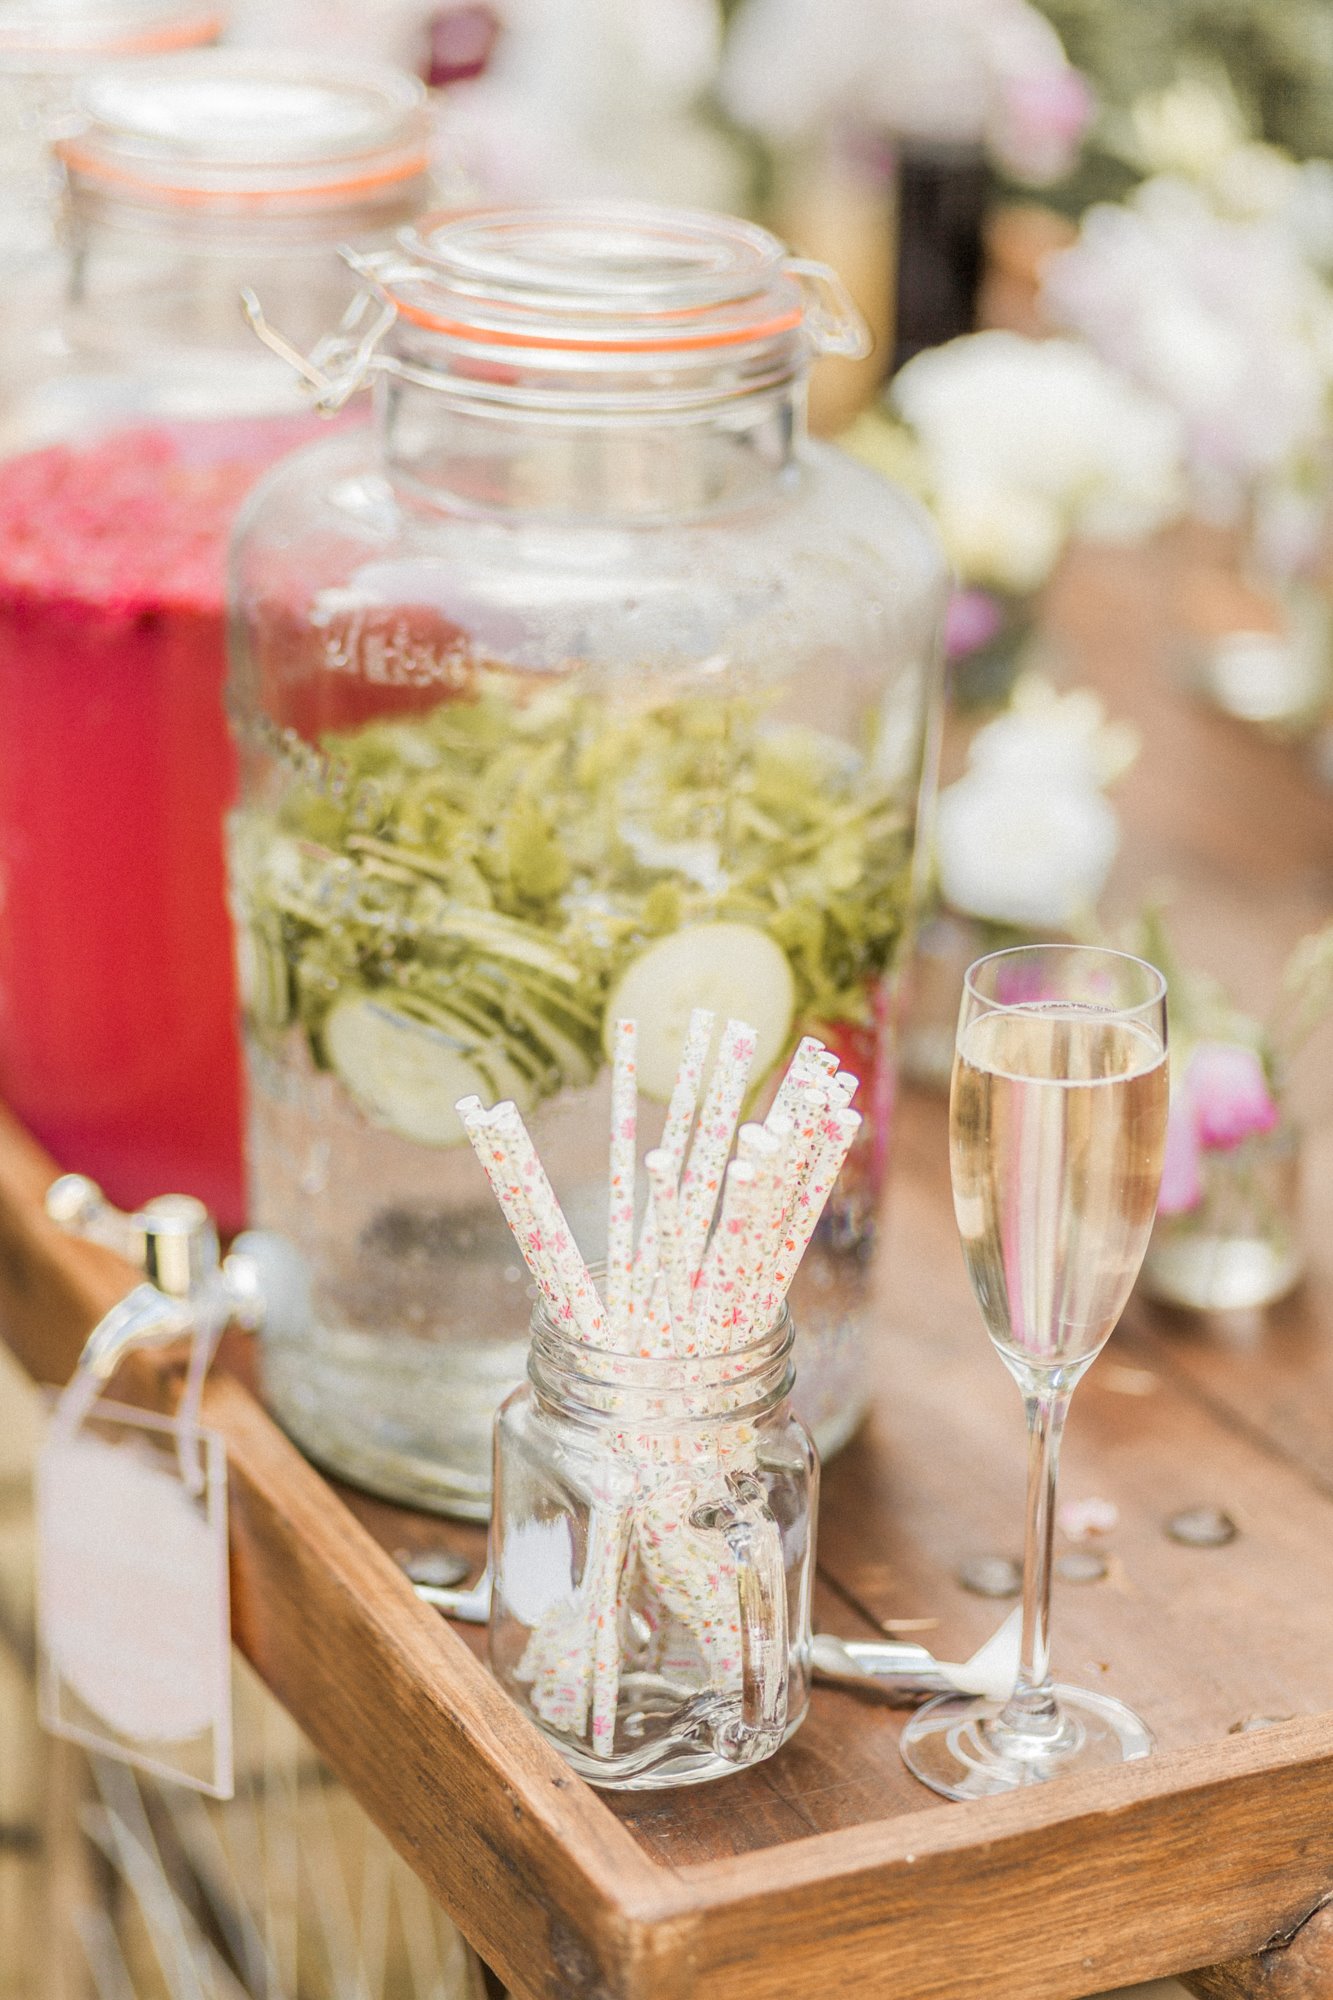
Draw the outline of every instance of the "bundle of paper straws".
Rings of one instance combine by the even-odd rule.
[[[593,1753],[611,1754],[619,1684],[619,1611],[638,1579],[646,1581],[664,1611],[685,1623],[716,1686],[733,1686],[739,1673],[738,1615],[718,1615],[735,1593],[734,1567],[724,1549],[702,1547],[686,1526],[704,1480],[740,1463],[755,1440],[751,1426],[724,1421],[702,1431],[684,1421],[717,1405],[716,1372],[700,1364],[744,1349],[772,1328],[862,1120],[849,1106],[858,1083],[813,1036],[802,1040],[762,1123],[740,1123],[755,1051],[755,1033],[745,1022],[727,1021],[705,1086],[715,1016],[702,1008],[692,1014],[659,1145],[644,1157],[649,1196],[641,1226],[637,1211],[636,1024],[622,1019],[614,1027],[606,1276],[598,1291],[523,1122],[512,1102],[485,1109],[476,1097],[460,1100],[457,1111],[551,1317],[571,1338],[607,1355],[678,1362],[661,1423],[613,1432],[608,1450],[617,1461],[592,1504],[580,1591],[534,1633],[523,1668],[538,1712],[555,1728],[583,1735],[591,1709]],[[683,1430],[671,1437],[672,1402]]]

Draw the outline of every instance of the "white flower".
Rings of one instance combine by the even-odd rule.
[[[1014,783],[1008,778],[974,771],[941,793],[937,813],[936,852],[941,892],[947,902],[959,911],[1032,930],[1062,931],[1097,900],[1119,843],[1116,814],[1100,792],[1071,785]]]
[[[506,0],[504,31],[483,77],[442,92],[437,147],[442,175],[458,199],[528,200],[551,196],[644,197],[730,210],[743,200],[743,168],[737,148],[696,112],[715,76],[721,50],[721,17],[717,0]]]
[[[1066,168],[1087,114],[1055,29],[1025,0],[746,0],[731,26],[721,74],[722,97],[734,116],[781,146],[812,139],[834,124],[847,123],[939,144],[990,144],[1038,179],[1050,179]]]
[[[1285,218],[1303,252],[1314,266],[1326,272],[1333,268],[1333,164],[1323,158],[1305,161],[1298,169],[1285,210]]]
[[[1046,265],[1043,287],[1047,307],[1058,321],[1082,334],[1098,353],[1176,410],[1185,426],[1189,465],[1200,493],[1234,516],[1255,479],[1309,458],[1324,436],[1333,366],[1333,296],[1315,271],[1285,210],[1273,215],[1239,217],[1221,214],[1207,192],[1181,179],[1162,177],[1144,183],[1124,206],[1098,205],[1085,215],[1078,243]]]
[[[1293,209],[1302,185],[1302,171],[1294,160],[1276,147],[1256,142],[1236,146],[1214,165],[1206,183],[1220,212],[1241,219],[1276,218]]]
[[[1139,753],[1139,736],[1130,724],[1108,722],[1103,704],[1091,689],[1075,689],[1062,693],[1043,675],[1029,670],[1015,681],[1008,710],[979,729],[969,748],[970,767],[996,777],[1048,779],[1060,784],[1105,787],[1123,774]]]
[[[1136,161],[1145,174],[1176,173],[1200,178],[1215,170],[1249,135],[1246,119],[1224,76],[1208,80],[1196,75],[1179,78],[1164,90],[1139,96],[1130,107],[1129,119]]]
[[[1027,673],[1015,684],[1010,709],[980,729],[970,745],[968,773],[940,795],[936,831],[936,856],[941,894],[957,911],[1034,930],[1064,930],[1095,904],[1118,847],[1118,817],[1099,789],[1121,774],[1138,751],[1137,736],[1125,725],[1108,723],[1101,701],[1088,689],[1060,693],[1043,677]]]
[[[1065,340],[1033,341],[1011,332],[993,331],[964,337],[915,357],[896,377],[890,396],[918,442],[927,491],[952,558],[962,578],[1011,591],[1032,590],[1045,579],[1069,535],[1128,541],[1153,531],[1179,509],[1181,428],[1171,411],[1126,381],[1082,344]]]
[[[936,486],[931,505],[950,561],[959,577],[1015,595],[1025,595],[1039,588],[1053,569],[1066,539],[1065,524],[1057,510],[1041,496],[980,482],[970,482],[963,475],[951,483],[942,479]]]

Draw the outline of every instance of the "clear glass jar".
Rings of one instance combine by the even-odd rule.
[[[788,1313],[747,1349],[694,1361],[692,1381],[682,1386],[681,1363],[608,1353],[570,1339],[539,1305],[533,1316],[527,1381],[505,1402],[496,1424],[491,1661],[498,1680],[582,1776],[598,1786],[643,1789],[705,1782],[772,1755],[800,1724],[808,1704],[819,1460],[807,1432],[791,1409],[793,1327]]]
[[[236,770],[223,708],[225,548],[234,511],[261,471],[317,425],[290,374],[245,327],[237,296],[246,281],[279,289],[294,324],[326,325],[357,288],[336,248],[347,239],[374,248],[419,207],[427,185],[422,87],[405,76],[302,59],[204,51],[99,71],[79,87],[76,129],[60,144],[67,184],[68,279],[60,318],[32,335],[0,433],[0,1095],[62,1162],[90,1173],[125,1207],[170,1187],[200,1196],[228,1228],[243,1222],[239,1047],[220,827]]]
[[[233,888],[246,995],[252,1215],[297,1242],[313,1266],[317,1324],[308,1341],[267,1346],[266,1390],[281,1421],[311,1454],[351,1479],[415,1504],[481,1517],[489,1509],[491,1416],[523,1371],[522,1268],[453,1111],[464,1094],[518,1102],[586,1256],[604,1255],[608,1029],[618,1014],[637,1018],[642,1146],[655,1144],[691,1007],[743,1017],[758,1029],[757,1106],[801,1032],[814,1030],[861,1076],[866,1130],[797,1281],[802,1408],[824,1451],[837,1447],[862,1415],[876,1210],[893,1092],[892,1016],[913,901],[918,804],[932,761],[945,565],[918,506],[870,470],[804,434],[804,383],[813,352],[856,341],[825,277],[794,266],[767,232],[714,215],[621,205],[485,212],[424,222],[373,274],[379,348],[325,387],[333,403],[370,367],[376,375],[378,434],[312,446],[273,472],[249,505],[234,547],[234,700],[244,798],[233,824]]]
[[[50,148],[68,119],[77,82],[94,67],[208,44],[216,39],[221,26],[219,9],[197,0],[6,0],[0,14],[0,268],[22,279],[25,309],[31,310],[34,286],[47,290],[47,304],[56,295],[60,263],[57,240],[60,175]]]
[[[1142,1273],[1142,1286],[1153,1298],[1196,1311],[1255,1310],[1285,1297],[1300,1281],[1305,1267],[1300,1198],[1300,1134],[1285,1118],[1270,1132],[1253,1134],[1232,1147],[1205,1147],[1199,1153],[1197,1197],[1187,1208],[1157,1217]]]

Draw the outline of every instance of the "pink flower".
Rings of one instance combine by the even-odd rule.
[[[993,593],[976,588],[963,588],[953,590],[947,607],[944,634],[946,654],[951,659],[969,656],[991,642],[1001,630],[1004,620],[1003,606]]]
[[[1203,1198],[1202,1155],[1205,1150],[1232,1150],[1249,1138],[1270,1133],[1279,1122],[1279,1108],[1270,1091],[1259,1056],[1252,1048],[1239,1043],[1203,1042],[1194,1049],[1178,1088],[1173,1092],[1169,1112],[1158,1212],[1167,1217],[1193,1211]]]
[[[1186,1213],[1196,1208],[1202,1199],[1203,1189],[1200,1167],[1200,1149],[1193,1106],[1187,1088],[1180,1088],[1172,1097],[1168,1118],[1162,1175],[1157,1206],[1159,1215],[1170,1216]]]
[[[490,5],[466,3],[441,7],[428,22],[429,42],[426,81],[433,87],[439,88],[478,78],[486,70],[502,32],[501,21]]]
[[[993,125],[992,142],[1003,166],[1019,179],[1036,186],[1050,185],[1072,171],[1082,140],[1096,110],[1093,95],[1080,71],[1068,65],[1049,65],[1036,72],[1007,77],[1002,90],[999,111]]]
[[[1252,1048],[1232,1043],[1204,1042],[1195,1049],[1189,1063],[1186,1081],[1195,1111],[1196,1128],[1200,1144],[1205,1148],[1232,1149],[1250,1137],[1272,1132],[1279,1119],[1278,1106],[1271,1095],[1259,1056]]]

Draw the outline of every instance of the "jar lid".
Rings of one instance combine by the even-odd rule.
[[[58,71],[119,56],[149,56],[214,42],[224,26],[220,10],[202,0],[0,0],[0,70]]]
[[[636,408],[712,404],[722,394],[758,391],[792,378],[812,353],[860,356],[870,351],[869,331],[841,281],[829,266],[791,257],[777,237],[752,223],[723,215],[647,204],[566,202],[519,208],[482,208],[429,216],[399,231],[397,251],[345,255],[365,286],[339,328],[304,356],[268,321],[254,291],[242,293],[246,313],[259,337],[302,376],[321,411],[338,410],[378,372],[460,389],[484,400],[566,409],[571,384],[585,406]],[[390,352],[379,345],[397,327]]]
[[[224,49],[98,70],[76,93],[77,129],[56,148],[73,181],[82,186],[172,207],[252,208],[257,205],[317,206],[395,189],[427,171],[429,127],[424,88],[417,79],[387,66]]]
[[[779,239],[755,224],[718,214],[628,202],[550,204],[519,209],[485,209],[427,217],[399,235],[407,261],[381,274],[382,293],[401,318],[432,333],[479,347],[605,354],[667,354],[764,342],[804,327],[820,350],[855,351],[864,337],[864,327],[830,271],[792,259]]]

